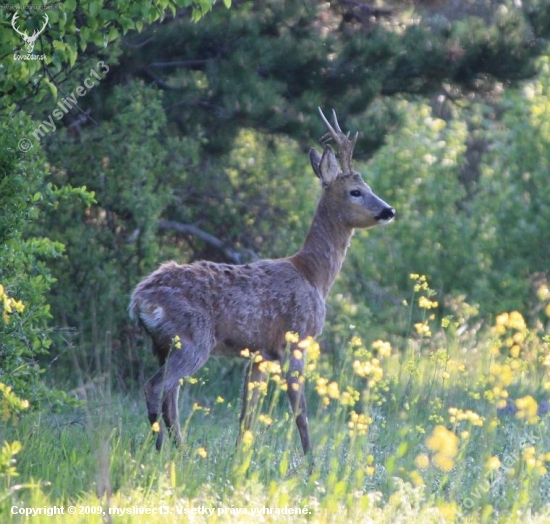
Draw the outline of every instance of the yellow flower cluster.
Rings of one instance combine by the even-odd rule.
[[[314,371],[317,361],[321,355],[321,349],[318,343],[311,337],[308,337],[297,343],[299,348],[306,352],[307,356],[308,364],[308,371]]]
[[[28,400],[19,398],[13,391],[11,387],[0,382],[0,421],[7,422],[11,417],[16,421],[17,419],[16,414],[20,411],[28,409],[30,405]]]
[[[425,320],[424,322],[414,323],[414,327],[416,331],[419,336],[428,338],[431,337],[432,333],[428,324]]]
[[[261,393],[266,394],[267,392],[267,382],[263,381],[251,381],[249,382],[248,383],[248,391],[258,390]]]
[[[268,375],[281,375],[282,371],[279,361],[274,361],[264,360],[259,364],[258,368],[262,373],[266,373]]]
[[[315,390],[322,399],[323,405],[328,406],[331,400],[338,400],[342,406],[353,406],[360,399],[360,393],[350,386],[346,387],[346,391],[340,392],[339,384],[334,381],[329,382],[328,378],[322,377],[317,377]]]
[[[210,412],[210,408],[202,406],[196,402],[195,401],[192,405],[192,411],[194,412],[199,411],[203,411],[207,416]]]
[[[449,420],[451,424],[454,424],[461,421],[466,421],[470,422],[473,426],[483,426],[485,419],[481,416],[471,410],[463,410],[455,407],[451,407],[448,411],[450,416]]]
[[[258,363],[262,362],[264,360],[262,356],[258,351],[254,352],[251,352],[248,348],[244,348],[246,349],[241,350],[240,355],[244,357],[244,358],[248,358],[252,360],[253,362]]]
[[[539,418],[538,415],[538,405],[535,399],[530,395],[525,396],[516,400],[515,404],[518,410],[516,413],[516,418],[521,419],[525,419],[527,423],[531,425],[537,423]]]
[[[500,335],[505,334],[507,328],[512,329],[519,331],[525,331],[527,328],[525,321],[522,315],[517,311],[513,311],[509,313],[506,312],[501,314],[496,317],[495,326],[495,331]]]
[[[366,463],[367,465],[365,468],[365,473],[370,476],[373,476],[375,473],[375,467],[373,466],[374,460],[374,456],[372,455],[368,455],[366,459]]]
[[[378,340],[377,340],[372,343],[373,350],[374,349],[377,351],[379,358],[386,358],[390,356],[392,352],[392,348],[390,343],[386,341]]]
[[[549,461],[550,457],[547,456],[548,454],[536,457],[536,450],[534,446],[529,446],[524,449],[522,455],[524,461],[526,465],[529,470],[533,470],[540,475],[544,475],[547,473],[547,469],[544,464],[545,461]]]
[[[541,285],[540,285],[537,291],[537,295],[540,301],[544,303],[545,301],[546,303],[544,310],[546,316],[550,317],[550,290],[548,286],[549,285],[543,284]]]
[[[436,425],[430,437],[427,437],[426,444],[429,449],[434,452],[433,462],[441,471],[448,472],[452,470],[454,466],[454,458],[458,452],[459,439],[455,433],[449,430],[444,425]]]
[[[486,382],[493,385],[492,388],[484,392],[484,395],[487,400],[495,403],[497,408],[501,409],[507,406],[508,391],[506,389],[514,380],[513,362],[509,363],[501,364],[497,362],[493,362],[490,367],[490,372]]]
[[[372,418],[362,413],[356,413],[355,411],[351,411],[350,415],[350,419],[348,423],[349,435],[352,437],[356,435],[366,435],[367,432],[370,425],[373,421]]]
[[[498,355],[501,348],[507,349],[507,354],[511,357],[515,359],[519,357],[524,343],[528,335],[528,331],[526,323],[522,315],[517,311],[513,311],[509,313],[505,312],[497,316],[495,320],[495,325],[493,328],[494,333],[500,338],[500,344],[494,347],[494,353]]]
[[[361,361],[357,359],[353,361],[352,366],[354,373],[359,376],[364,378],[368,378],[368,386],[373,387],[376,383],[381,381],[384,374],[383,370],[380,366],[380,361],[376,358],[372,358],[368,361]]]
[[[285,335],[285,339],[288,344],[297,344],[299,341],[299,337],[297,333],[288,331]]]
[[[432,309],[437,308],[439,304],[438,303],[437,301],[433,301],[428,298],[424,296],[420,296],[418,300],[419,306],[420,308],[429,310]]]
[[[15,312],[21,313],[25,310],[25,305],[20,301],[16,300],[8,295],[5,291],[4,287],[0,284],[0,302],[2,305],[2,315],[4,323],[8,324],[10,320],[10,315]]]
[[[360,393],[356,390],[351,387],[352,386],[347,386],[346,390],[341,393],[339,400],[340,404],[344,406],[354,406],[356,402],[360,399]]]
[[[412,281],[413,279],[416,283],[413,288],[415,293],[419,292],[422,290],[429,290],[429,285],[428,287],[427,279],[425,275],[420,275],[415,273],[411,273],[409,276]]]

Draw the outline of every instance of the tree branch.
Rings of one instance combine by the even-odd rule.
[[[259,260],[258,254],[248,249],[236,249],[228,245],[218,238],[206,232],[194,225],[161,219],[158,223],[159,229],[169,229],[174,230],[184,235],[192,235],[197,237],[212,246],[221,251],[230,262],[237,264],[242,264],[249,261]]]

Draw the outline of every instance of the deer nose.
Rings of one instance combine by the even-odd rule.
[[[386,207],[374,218],[378,221],[384,222],[388,222],[392,220],[395,216],[395,209],[391,207]]]

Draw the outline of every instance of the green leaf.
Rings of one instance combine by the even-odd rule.
[[[58,94],[56,85],[52,83],[49,79],[45,78],[44,81],[48,86],[54,100],[57,100]],[[55,58],[55,53],[54,56]]]
[[[80,28],[79,34],[80,38],[80,47],[83,52],[86,48],[90,37],[90,30],[89,28],[84,26]]]
[[[396,453],[396,456],[399,458],[403,457],[406,453],[408,449],[408,443],[406,442],[402,442],[399,446]]]
[[[99,13],[101,9],[101,5],[99,2],[95,1],[90,3],[89,12],[89,13],[91,17],[96,17]]]
[[[78,53],[76,48],[72,47],[67,47],[67,49],[69,57],[69,63],[72,68],[75,64],[77,59]]]
[[[225,7],[229,9],[231,7],[232,1],[230,0],[223,0],[223,2],[225,6]]]
[[[109,32],[108,37],[108,41],[111,42],[117,39],[119,35],[119,34],[118,30],[114,27],[112,27]]]
[[[64,51],[66,47],[66,44],[63,42],[58,40],[54,40],[52,45],[55,50]]]

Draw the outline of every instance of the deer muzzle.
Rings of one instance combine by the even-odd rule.
[[[396,213],[394,208],[387,206],[378,213],[379,214],[375,216],[375,219],[381,224],[386,224],[392,221],[395,216]]]

